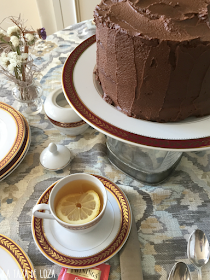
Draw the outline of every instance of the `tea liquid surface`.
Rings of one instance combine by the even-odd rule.
[[[72,181],[63,186],[58,192],[55,198],[54,203],[54,208],[56,209],[57,206],[59,201],[64,197],[66,197],[71,194],[82,194],[90,190],[91,190],[95,191],[98,195],[100,199],[100,213],[103,207],[103,196],[101,191],[96,184],[90,181],[86,180],[74,180],[76,181]]]

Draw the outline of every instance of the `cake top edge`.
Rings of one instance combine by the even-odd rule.
[[[210,26],[209,22],[210,0],[151,0],[102,0],[100,4],[96,6],[94,13],[94,17],[96,24],[102,24],[108,26],[112,29],[117,29],[123,33],[129,34],[132,36],[139,36],[150,39],[155,38],[160,40],[183,41],[187,41],[195,39],[198,39],[204,42],[210,42]]]

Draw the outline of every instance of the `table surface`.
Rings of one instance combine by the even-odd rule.
[[[59,133],[51,124],[43,112],[38,115],[28,119],[31,130],[31,145],[25,158],[13,173],[0,183],[0,232],[13,240],[28,254],[37,272],[37,279],[57,279],[61,268],[48,260],[40,253],[33,239],[31,231],[31,211],[41,194],[55,181],[69,174],[84,172],[96,174],[103,176],[115,183],[125,192],[130,202],[138,231],[139,243],[142,259],[142,265],[144,280],[162,280],[167,279],[169,272],[176,261],[183,261],[188,264],[192,275],[192,279],[197,279],[197,273],[194,267],[187,258],[187,241],[191,232],[197,228],[204,230],[210,241],[210,163],[210,151],[192,152],[185,152],[178,166],[171,176],[164,182],[155,186],[141,183],[129,177],[114,167],[109,161],[106,155],[106,136],[91,127],[81,135],[73,137],[68,137]],[[86,21],[67,28],[47,37],[47,41],[39,41],[32,52],[36,64],[40,67],[42,75],[40,82],[44,90],[43,101],[52,90],[61,87],[61,74],[64,62],[69,55],[84,39],[93,34],[93,30],[86,31],[91,21]],[[56,172],[46,171],[39,163],[40,152],[52,142],[64,145],[69,148],[73,156],[71,163],[64,169]],[[0,101],[4,102],[17,108],[18,104],[12,96],[11,91],[12,85],[1,76],[0,83]],[[109,280],[120,280],[120,267],[119,254],[117,254],[108,261],[111,266]],[[202,268],[203,279],[207,280],[210,273],[210,267],[209,263]]]

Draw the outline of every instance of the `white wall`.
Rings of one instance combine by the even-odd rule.
[[[9,16],[19,16],[20,13],[22,19],[27,20],[26,27],[31,27],[35,30],[39,28],[45,27],[48,36],[49,35],[63,28],[58,28],[61,26],[56,26],[54,11],[53,2],[52,0],[0,0],[1,5],[0,14],[0,23],[5,18]],[[10,26],[15,25],[6,19],[0,26],[4,29],[6,29]],[[60,1],[56,0],[58,2]]]
[[[102,1],[100,0],[75,0],[78,1],[79,5],[80,21],[91,19],[93,18],[93,12],[97,4],[98,4]]]
[[[51,0],[55,3],[57,3],[57,7],[55,7],[55,19],[58,23],[62,21],[63,25],[63,29],[64,28],[78,22],[93,18],[93,12],[97,4],[101,2],[101,0]],[[58,2],[60,2],[60,5],[58,5]]]
[[[53,34],[53,33],[77,22],[93,18],[93,11],[97,5],[102,1],[100,0],[0,0],[1,5],[0,14],[0,22],[5,18],[9,16],[19,16],[20,13],[23,19],[27,20],[26,25],[27,27],[31,27],[35,30],[44,26],[48,35]],[[7,20],[0,24],[2,28],[6,29],[14,24]]]
[[[2,28],[6,29],[10,26],[11,26],[15,25],[6,19],[3,23],[2,20],[9,16],[19,16],[20,13],[22,19],[27,20],[26,25],[27,27],[31,27],[36,30],[37,29],[42,27],[41,22],[39,16],[36,0],[1,0],[0,3],[1,3],[0,16],[0,22],[2,22],[0,25]]]
[[[38,12],[42,27],[45,27],[47,34],[48,35],[50,35],[59,30],[63,29],[63,27],[59,26],[59,24],[56,25],[55,14],[54,6],[53,4],[53,0],[34,0],[37,2]],[[59,0],[57,0],[56,1],[59,5]],[[20,0],[16,0],[18,1]]]
[[[64,29],[64,28],[77,22],[76,12],[75,1],[79,1],[77,0],[36,0],[38,8],[40,19],[43,27],[45,27],[48,35],[52,34],[57,31]],[[90,0],[85,0],[88,1]]]

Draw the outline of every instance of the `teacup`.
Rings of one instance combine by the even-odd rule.
[[[57,221],[61,226],[67,229],[72,232],[86,233],[92,230],[96,227],[103,216],[106,208],[107,202],[107,195],[106,188],[100,180],[94,176],[88,174],[82,173],[76,173],[78,174],[73,174],[65,177],[57,182],[53,188],[51,192],[49,197],[48,204],[38,204],[33,207],[32,214],[34,217],[46,219],[53,219]],[[65,222],[58,217],[55,210],[57,204],[59,199],[60,199],[68,193],[76,193],[80,192],[80,187],[79,182],[86,182],[92,186],[94,191],[98,194],[100,198],[101,208],[99,214],[92,220],[86,223],[78,224],[69,223]],[[48,209],[49,213],[41,212],[40,211]],[[78,189],[75,190],[75,185],[78,181]]]

